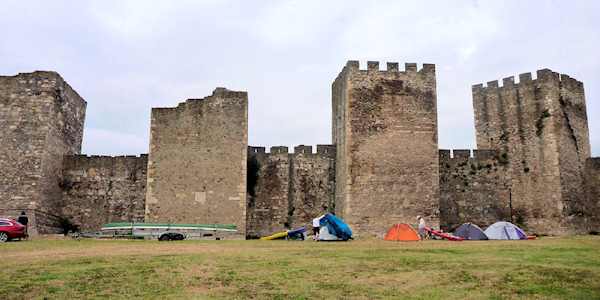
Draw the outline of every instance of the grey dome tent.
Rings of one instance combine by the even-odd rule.
[[[507,222],[496,222],[488,227],[484,232],[489,239],[500,240],[507,240],[526,239],[525,233],[515,225],[511,223]]]
[[[466,240],[488,240],[488,239],[487,235],[483,232],[483,230],[476,225],[467,222],[458,227],[455,231],[453,235],[459,237],[463,238]]]

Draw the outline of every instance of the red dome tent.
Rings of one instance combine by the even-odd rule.
[[[399,241],[420,241],[416,233],[411,226],[404,223],[398,223],[393,226],[388,232],[384,240]]]

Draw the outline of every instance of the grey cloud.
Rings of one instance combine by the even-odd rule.
[[[599,121],[600,117],[600,70],[597,50],[600,45],[599,3],[592,1],[440,1],[426,2],[404,1],[282,1],[37,1],[17,2],[1,1],[0,9],[0,56],[3,76],[40,69],[56,70],[89,102],[83,152],[90,154],[117,155],[147,153],[150,107],[170,107],[189,98],[206,97],[217,86],[248,91],[250,100],[249,143],[268,147],[273,145],[322,144],[331,142],[331,84],[347,60],[360,60],[363,66],[367,60],[405,62],[436,63],[438,85],[439,143],[441,148],[475,148],[470,89],[471,85],[548,67],[555,71],[568,74],[585,84],[593,156],[600,155]]]

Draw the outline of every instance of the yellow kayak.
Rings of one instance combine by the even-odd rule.
[[[287,235],[287,231],[285,232],[278,233],[267,237],[262,237],[261,240],[269,240],[278,238],[283,237],[285,237]]]

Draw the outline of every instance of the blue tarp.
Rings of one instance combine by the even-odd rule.
[[[294,234],[298,234],[306,232],[307,229],[304,226],[303,228],[299,228],[301,229],[287,231],[287,234],[290,235]]]
[[[338,218],[328,212],[325,216],[320,219],[320,226],[327,226],[329,233],[334,235],[344,240],[353,239],[351,231],[348,225]]]

